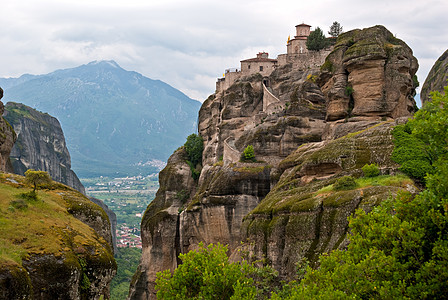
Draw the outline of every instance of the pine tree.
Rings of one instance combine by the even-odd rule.
[[[343,28],[339,22],[335,21],[334,21],[332,25],[330,27],[330,31],[328,31],[328,34],[332,37],[337,37],[343,32]]]
[[[322,31],[318,26],[308,37],[306,44],[308,50],[311,50],[318,51],[325,48],[330,44]]]

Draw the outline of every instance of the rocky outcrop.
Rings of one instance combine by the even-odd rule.
[[[85,189],[77,176],[71,168],[71,161],[69,152],[67,148],[63,132],[58,120],[50,115],[42,113],[27,106],[19,103],[8,102],[6,105],[5,119],[12,125],[17,135],[17,140],[12,150],[10,156],[15,174],[24,175],[25,171],[29,169],[41,170],[49,173],[53,180],[63,183],[74,188],[85,195]]]
[[[32,188],[22,176],[2,173],[0,177],[0,208],[3,217],[0,227],[0,241],[2,245],[2,255],[0,259],[0,294],[2,299],[109,299],[109,284],[116,272],[116,266],[111,245],[110,223],[104,211],[80,193],[59,183],[53,182],[44,186],[37,193],[37,199],[30,195]]]
[[[360,176],[362,166],[367,163],[378,163],[383,174],[395,174],[398,166],[389,159],[393,147],[391,129],[397,120],[406,119],[414,110],[413,96],[415,91],[412,79],[418,64],[407,44],[393,37],[382,25],[368,29],[353,31],[340,36],[335,48],[321,68],[296,68],[291,64],[280,66],[266,78],[258,74],[239,78],[232,86],[209,97],[203,104],[199,113],[199,134],[204,138],[203,166],[198,182],[193,181],[183,149],[175,152],[160,175],[160,188],[156,197],[147,209],[142,221],[143,250],[141,263],[131,284],[130,299],[155,299],[155,276],[158,271],[175,268],[178,264],[177,255],[196,248],[200,242],[228,244],[231,259],[237,260],[241,249],[255,259],[264,259],[278,270],[282,278],[290,279],[295,271],[295,264],[304,257],[314,263],[319,253],[346,246],[347,217],[359,206],[368,210],[389,195],[413,185],[410,179],[374,186],[364,186],[348,191],[336,192],[331,190],[331,184],[344,175]],[[254,147],[257,163],[240,162],[241,153],[249,145]],[[276,100],[268,111],[263,102],[266,89]],[[352,95],[346,95],[347,87],[354,89]]]
[[[379,117],[387,118],[410,117],[415,110],[416,106],[413,98],[415,94],[415,84],[413,79],[418,67],[418,63],[411,50],[404,42],[396,38],[384,26],[377,26],[366,29],[350,31],[342,34],[338,39],[334,49],[328,56],[322,68],[323,72],[320,76],[319,83],[327,99],[326,121],[331,121],[353,117]]]
[[[116,235],[117,225],[117,218],[115,213],[101,200],[93,197],[89,197],[90,202],[91,201],[103,209],[107,215],[109,219],[110,223],[111,240],[111,244],[113,248],[114,253],[117,253],[117,239]]]
[[[421,90],[420,97],[422,104],[430,100],[430,92],[435,91],[444,92],[444,87],[448,85],[448,50],[446,50],[437,60],[431,69],[423,85]]]
[[[0,119],[0,171],[7,172],[12,172],[12,168],[10,164],[9,156],[12,148],[16,139],[16,135],[13,129],[9,123],[2,117]],[[4,112],[4,105],[0,100],[0,117]],[[0,99],[3,97],[3,89],[0,88]]]
[[[270,192],[252,212],[244,218],[243,224],[244,232],[242,241],[245,241],[244,250],[249,253],[249,257],[264,258],[277,270],[282,279],[291,280],[296,276],[296,263],[306,258],[312,266],[316,265],[319,254],[329,252],[334,249],[344,249],[347,245],[346,235],[348,226],[347,218],[359,208],[369,211],[383,200],[403,190],[416,191],[411,179],[394,180],[380,184],[370,184],[349,190],[335,191],[330,189],[338,178],[349,175],[356,177],[362,176],[361,168],[366,164],[377,163],[382,174],[396,174],[398,166],[389,159],[394,146],[391,131],[395,122],[383,122],[366,130],[335,140],[308,144],[300,147],[279,164],[280,179]]]

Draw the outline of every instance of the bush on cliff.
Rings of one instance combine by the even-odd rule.
[[[346,190],[350,190],[356,188],[357,186],[356,180],[351,176],[344,176],[342,177],[337,179],[333,186],[333,189],[337,191]]]
[[[187,137],[187,140],[184,145],[186,153],[187,153],[188,159],[194,166],[201,163],[202,161],[202,155],[204,147],[203,141],[202,137],[196,134],[192,134]]]
[[[363,171],[365,177],[375,177],[379,175],[380,173],[380,171],[378,165],[374,163],[370,164],[366,164],[362,167],[362,171]]]
[[[252,145],[248,145],[244,150],[241,156],[241,159],[239,159],[243,162],[255,162],[256,160],[253,146]]]
[[[204,148],[203,138],[196,134],[192,134],[187,137],[187,140],[184,145],[185,150],[187,154],[187,163],[191,170],[193,179],[196,180],[200,177],[200,172],[197,168],[197,165],[202,163],[202,156]]]

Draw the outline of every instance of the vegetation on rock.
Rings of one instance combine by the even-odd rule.
[[[256,160],[253,146],[252,145],[248,145],[244,150],[241,156],[241,161],[244,162],[255,162]]]
[[[198,169],[198,165],[202,163],[202,155],[204,148],[204,142],[202,137],[196,134],[192,134],[187,137],[187,141],[185,142],[184,147],[188,157],[187,162],[190,168],[192,173],[192,177],[196,180],[199,178],[200,172]]]
[[[306,45],[308,50],[317,51],[321,50],[329,46],[329,43],[327,39],[322,31],[318,26],[313,32],[311,32],[307,40]]]
[[[158,273],[156,281],[157,298],[162,299],[252,299],[265,296],[266,289],[273,285],[273,279],[276,279],[277,273],[271,268],[267,267],[261,268],[257,268],[247,263],[246,261],[233,263],[229,262],[227,254],[227,247],[220,244],[204,246],[201,242],[198,250],[179,255],[182,262],[171,275],[169,269]]]
[[[51,182],[51,178],[47,172],[43,171],[38,171],[31,169],[30,169],[25,172],[25,177],[28,182],[33,185],[34,189],[33,188],[33,193],[36,193],[36,190],[39,185],[43,184],[47,184]]]
[[[332,25],[330,27],[330,31],[328,31],[328,34],[332,37],[334,38],[339,36],[343,31],[343,28],[339,22],[335,21],[334,21]]]
[[[73,293],[73,289],[79,288],[78,292],[83,299],[101,295],[109,281],[113,277],[116,267],[111,247],[102,236],[101,232],[93,229],[93,223],[100,223],[107,227],[108,219],[102,209],[92,203],[82,194],[64,185],[52,181],[45,184],[45,190],[39,190],[39,201],[22,196],[33,191],[33,187],[23,176],[1,173],[0,178],[0,269],[4,269],[5,265],[12,266],[8,269],[25,270],[25,272],[13,273],[20,277],[20,281],[29,282],[30,293],[45,298],[51,298],[50,294],[68,298],[69,293]],[[19,209],[17,203],[23,204]],[[22,290],[25,286],[18,286]]]
[[[357,186],[355,179],[351,176],[344,176],[342,177],[337,179],[333,186],[334,190],[339,191],[344,190],[348,190],[356,188]]]
[[[380,171],[378,165],[374,163],[370,164],[367,164],[362,167],[362,171],[363,171],[365,177],[374,177],[379,175],[380,173]]]

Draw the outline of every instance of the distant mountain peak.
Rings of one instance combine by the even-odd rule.
[[[89,65],[109,65],[115,68],[122,68],[113,60],[96,60],[86,64]]]

